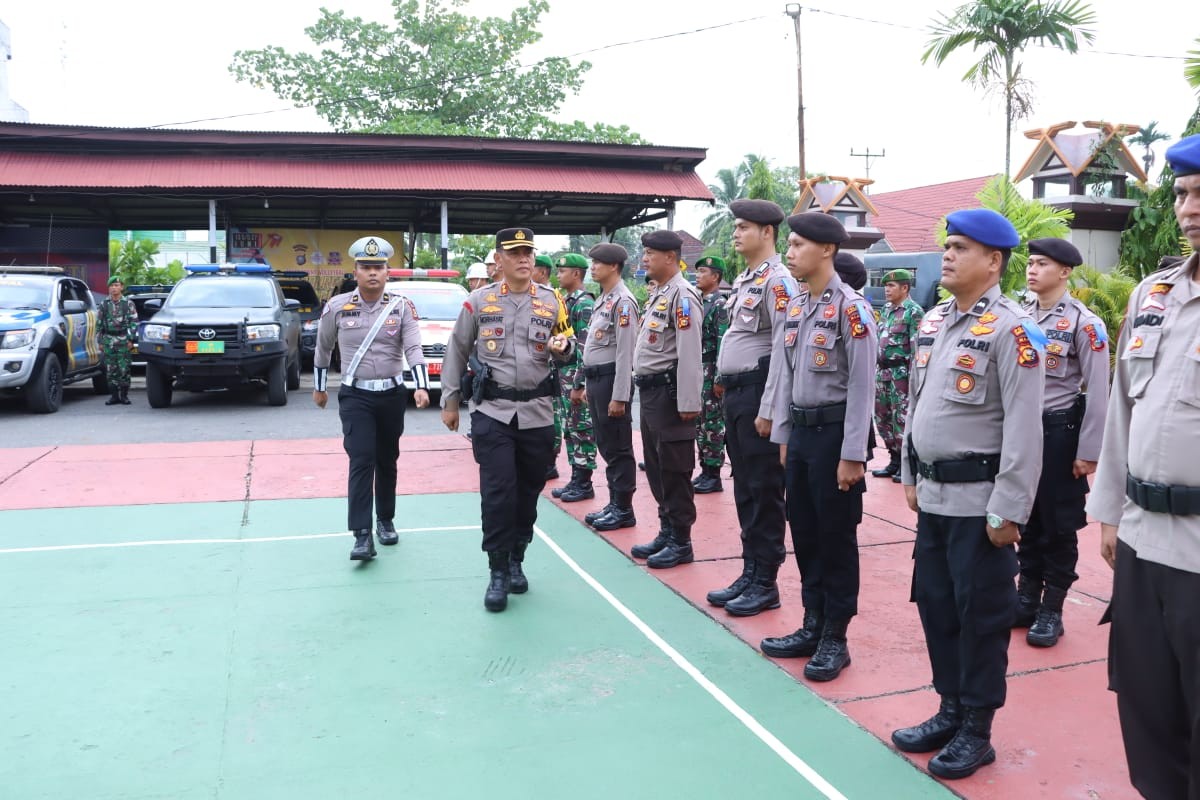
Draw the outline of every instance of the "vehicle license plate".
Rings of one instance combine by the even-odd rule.
[[[440,376],[442,368],[442,364],[439,362],[433,362],[428,364],[428,371],[429,375],[434,376]]]
[[[185,341],[185,351],[189,354],[223,354],[225,342],[221,341]]]

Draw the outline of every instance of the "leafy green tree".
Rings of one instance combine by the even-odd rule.
[[[440,135],[462,135],[611,142],[642,143],[641,137],[626,127],[578,122],[559,123],[550,119],[568,96],[579,92],[590,63],[551,57],[526,66],[520,62],[521,52],[542,38],[536,27],[549,6],[548,0],[532,0],[514,9],[508,18],[494,17],[477,18],[457,11],[467,0],[393,0],[395,25],[389,26],[321,8],[319,21],[304,30],[319,51],[290,53],[277,46],[235,52],[230,71],[237,80],[272,91],[281,98],[313,108],[337,130]]]
[[[1145,150],[1142,157],[1146,172],[1149,173],[1155,159],[1151,146],[1157,142],[1169,140],[1171,135],[1157,129],[1157,121],[1151,121],[1148,125],[1143,127],[1135,134],[1126,137],[1126,144],[1133,146],[1140,146]]]
[[[1200,49],[1188,51],[1185,61],[1184,77],[1192,87],[1200,91]],[[1195,44],[1200,45],[1200,38],[1196,38]]]
[[[183,264],[177,260],[171,261],[166,268],[155,266],[154,257],[159,254],[159,247],[157,242],[145,239],[120,240],[112,238],[109,243],[109,266],[110,276],[119,277],[125,285],[148,284],[171,284],[182,278],[184,274]]]
[[[969,46],[973,52],[982,51],[982,57],[965,72],[964,79],[986,89],[998,89],[1004,96],[1006,125],[1005,178],[1010,175],[1012,130],[1016,121],[1027,116],[1032,107],[1032,82],[1022,76],[1022,65],[1017,60],[1018,55],[1030,44],[1048,45],[1076,54],[1081,39],[1091,42],[1095,36],[1090,27],[1096,19],[1090,6],[1080,0],[974,0],[958,7],[951,15],[943,14],[929,25],[928,32],[931,36],[921,60],[923,64],[932,59],[939,66],[956,51]]]
[[[735,169],[720,169],[716,176],[717,182],[708,186],[715,199],[714,210],[705,217],[699,237],[712,252],[729,262],[729,274],[736,275],[744,266],[743,260],[733,252],[732,241],[734,219],[729,209],[729,204],[740,198],[767,199],[776,202],[786,213],[790,213],[797,201],[799,184],[797,167],[771,168],[769,160],[755,154],[747,154],[744,161]],[[778,247],[782,250],[786,245],[786,236],[781,225]]]
[[[1114,342],[1123,321],[1129,298],[1139,279],[1120,266],[1110,271],[1103,271],[1087,265],[1081,265],[1074,268],[1070,279],[1071,293],[1100,317]],[[1114,366],[1116,355],[1115,346],[1110,344],[1110,356]]]

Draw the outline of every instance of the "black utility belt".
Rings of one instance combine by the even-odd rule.
[[[729,374],[722,373],[719,380],[720,384],[726,389],[731,389],[750,385],[765,384],[767,377],[767,371],[759,368],[744,372]]]
[[[548,377],[533,389],[518,389],[502,386],[491,380],[485,380],[483,388],[483,400],[507,400],[523,402],[545,397],[551,397],[558,393],[556,383],[552,377]]]
[[[1127,474],[1126,490],[1128,498],[1143,509],[1153,512],[1182,516],[1200,514],[1200,487],[1192,487],[1173,485],[1143,481]]]
[[[676,383],[676,374],[674,370],[665,372],[641,375],[634,375],[633,380],[635,385],[640,388],[650,388],[664,386],[674,386]]]
[[[616,371],[616,362],[583,367],[583,371],[585,378],[596,378],[611,375],[615,375]]]
[[[1073,406],[1067,409],[1043,413],[1042,419],[1044,427],[1051,427],[1077,425],[1081,422],[1082,415],[1079,409]]]
[[[804,408],[794,405],[789,406],[792,424],[803,427],[814,427],[841,422],[845,420],[846,406],[845,402],[838,404],[808,408]]]
[[[883,368],[888,368],[900,366],[907,366],[909,362],[909,358],[893,358],[889,359],[881,358],[877,358],[877,366]]]
[[[916,461],[916,470],[918,474],[927,479],[942,483],[958,483],[994,481],[999,471],[1000,454],[970,456],[964,459],[940,461],[931,463]]]

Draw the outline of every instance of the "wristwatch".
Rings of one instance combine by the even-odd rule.
[[[1008,521],[998,515],[989,512],[986,517],[988,526],[997,530],[1008,524]]]

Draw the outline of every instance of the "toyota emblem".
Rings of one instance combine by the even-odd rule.
[[[214,339],[216,335],[216,331],[212,328],[201,328],[198,333],[200,339],[205,340],[210,340]]]

